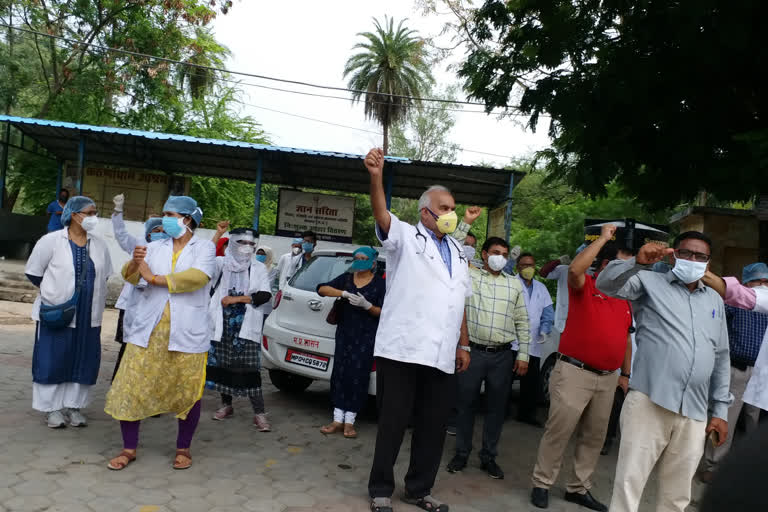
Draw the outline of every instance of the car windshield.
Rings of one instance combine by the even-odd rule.
[[[322,255],[315,256],[306,264],[299,269],[289,282],[290,286],[302,290],[315,292],[319,284],[329,282],[348,270],[353,261],[352,255]],[[379,260],[377,263],[377,274],[382,275],[385,269],[383,261]]]

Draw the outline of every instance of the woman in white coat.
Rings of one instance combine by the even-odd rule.
[[[95,203],[88,197],[76,196],[68,200],[60,217],[65,229],[48,233],[37,242],[27,263],[25,271],[28,279],[41,289],[33,307],[32,318],[38,322],[33,357],[33,408],[47,413],[47,425],[52,428],[63,428],[68,420],[71,426],[82,427],[88,422],[80,410],[88,405],[90,390],[98,376],[101,352],[100,339],[101,323],[105,304],[107,279],[113,270],[105,241],[90,234],[97,224]],[[76,294],[76,311],[68,325],[56,327],[40,318],[41,305],[58,306],[75,299]]]
[[[140,246],[135,249],[133,259],[124,266],[122,271],[124,278],[135,286],[131,317],[124,325],[124,341],[128,344],[121,364],[107,396],[105,411],[120,422],[124,450],[108,464],[109,469],[120,470],[136,459],[140,420],[162,413],[174,413],[179,420],[174,469],[188,469],[192,463],[190,452],[191,441],[200,417],[200,404],[205,382],[206,355],[210,345],[208,333],[207,314],[210,278],[215,274],[215,248],[212,242],[195,236],[193,232],[202,219],[202,212],[194,199],[184,196],[170,196],[163,209],[163,230],[173,239],[152,242],[146,247]]]
[[[145,243],[166,239],[170,237],[162,231],[162,217],[151,217],[144,223],[144,242],[132,235],[127,231],[123,217],[123,209],[125,199],[123,193],[113,197],[114,209],[112,216],[113,233],[121,249],[131,255],[136,247]],[[132,294],[135,287],[131,284],[126,282],[115,304],[115,308],[119,310],[119,314],[115,337],[115,341],[121,345],[113,372],[112,381],[114,379],[125,351],[125,344],[123,340],[123,327],[126,313],[131,303]]]
[[[253,426],[263,433],[272,429],[266,418],[261,379],[261,336],[265,305],[272,299],[266,266],[253,258],[258,235],[253,229],[239,228],[229,231],[229,243],[224,256],[216,258],[217,270],[212,280],[214,284],[209,308],[210,324],[213,329],[206,373],[206,387],[221,393],[221,406],[213,416],[213,420],[223,420],[233,415],[233,396],[249,397],[254,413]]]

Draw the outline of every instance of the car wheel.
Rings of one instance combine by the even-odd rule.
[[[552,354],[545,362],[541,369],[540,374],[541,393],[542,403],[548,404],[550,400],[549,384],[551,376],[555,363],[555,358]]]
[[[312,379],[283,371],[271,369],[269,372],[270,379],[273,385],[281,391],[289,393],[300,393],[307,389],[313,381]]]

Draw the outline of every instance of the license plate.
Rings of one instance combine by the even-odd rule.
[[[289,349],[286,354],[285,361],[294,364],[311,368],[322,371],[327,371],[330,358],[293,350]]]

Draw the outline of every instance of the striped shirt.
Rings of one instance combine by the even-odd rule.
[[[521,284],[518,279],[503,272],[496,276],[486,270],[469,267],[473,293],[466,303],[467,326],[470,340],[475,343],[486,345],[496,345],[518,341],[519,345],[518,360],[528,361],[528,349],[530,341],[529,321]]]

